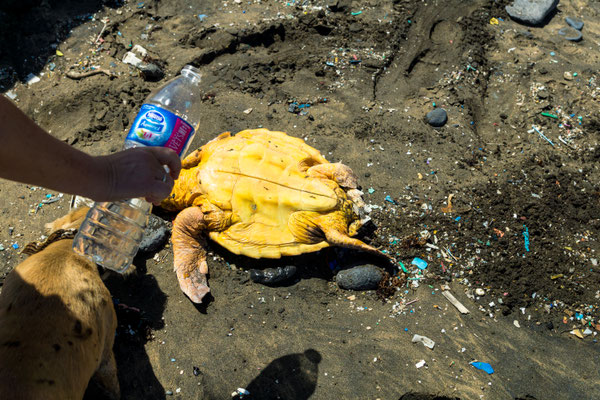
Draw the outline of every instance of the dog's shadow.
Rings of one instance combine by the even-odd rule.
[[[117,364],[119,382],[121,387],[121,394],[123,399],[165,399],[165,391],[155,375],[144,346],[152,337],[152,331],[161,329],[165,326],[162,318],[167,298],[160,288],[154,276],[145,273],[145,260],[135,260],[136,270],[124,277],[111,273],[103,280],[112,295],[118,320],[118,325],[115,340],[114,351]],[[103,398],[101,393],[94,385],[90,385],[83,400],[98,400]]]

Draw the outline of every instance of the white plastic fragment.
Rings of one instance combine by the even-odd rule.
[[[135,45],[132,50],[126,53],[123,58],[121,62],[137,67],[144,62],[142,59],[147,55],[147,50],[139,45]]]
[[[26,83],[29,85],[39,82],[41,79],[37,76],[32,73],[30,73],[26,78]]]
[[[481,288],[477,288],[475,291],[475,293],[479,296],[481,296],[485,295],[485,290]]]
[[[431,339],[425,336],[415,334],[412,339],[413,344],[414,343],[421,342],[426,347],[433,349],[435,345],[435,342]]]
[[[231,397],[234,397],[239,395],[242,396],[246,396],[250,395],[250,392],[244,388],[238,388],[236,391],[232,392]]]
[[[127,52],[123,58],[122,61],[123,63],[131,65],[136,67],[140,65],[142,62],[142,60],[136,56],[133,52]]]
[[[425,360],[421,360],[415,364],[416,368],[418,369],[426,365],[426,364]]]
[[[448,291],[442,291],[442,295],[453,305],[457,308],[460,313],[465,314],[469,313],[469,310],[461,303]]]
[[[518,320],[514,320],[513,322],[514,326],[517,326],[515,327],[520,328],[520,324],[519,324]]]

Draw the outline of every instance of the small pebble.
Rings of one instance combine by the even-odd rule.
[[[164,393],[167,395],[171,396],[173,395],[173,391],[169,390],[168,390]]]
[[[436,127],[441,127],[445,125],[447,121],[447,112],[442,108],[437,108],[427,113],[426,118],[427,121],[431,126]]]
[[[582,38],[582,33],[579,31],[571,27],[563,27],[565,28],[561,28],[558,32],[559,35],[564,36],[565,39],[570,41],[577,42],[581,40]]]
[[[565,20],[567,23],[569,25],[575,29],[581,31],[584,25],[584,23],[581,19],[574,17],[566,17]]]
[[[563,75],[564,79],[568,81],[569,81],[573,80],[573,76],[569,71],[565,71]]]

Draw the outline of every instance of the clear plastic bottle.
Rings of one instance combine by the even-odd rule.
[[[183,157],[192,140],[200,121],[197,105],[201,100],[200,82],[201,76],[199,70],[187,64],[182,70],[179,76],[171,80],[150,95],[139,111],[125,139],[124,149],[145,146],[162,146],[171,148]],[[74,239],[73,246],[74,251],[109,269],[122,273],[128,269],[137,252],[153,205],[143,199],[138,198],[114,202],[96,202],[87,215]]]

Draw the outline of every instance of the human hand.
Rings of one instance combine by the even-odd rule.
[[[98,156],[93,158],[93,163],[99,174],[100,180],[95,187],[95,192],[88,196],[97,201],[113,201],[141,197],[145,197],[147,201],[158,204],[170,194],[174,181],[179,175],[181,168],[181,160],[173,150],[162,147],[139,147],[125,150],[106,156]],[[167,173],[165,166],[169,168]]]

